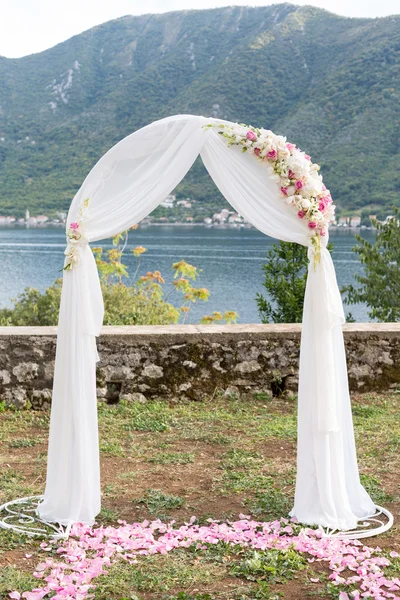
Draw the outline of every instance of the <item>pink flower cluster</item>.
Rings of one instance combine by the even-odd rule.
[[[56,542],[41,544],[42,551],[50,553],[48,557],[37,566],[34,576],[44,584],[32,591],[15,591],[8,595],[14,600],[41,600],[48,594],[55,600],[86,600],[95,587],[95,578],[106,572],[112,563],[122,559],[134,565],[142,555],[165,554],[179,548],[188,548],[194,544],[200,549],[206,549],[207,545],[222,542],[247,548],[266,550],[271,548],[286,549],[290,547],[309,556],[308,562],[324,562],[332,573],[328,576],[334,585],[349,585],[355,590],[350,597],[344,592],[337,593],[340,600],[359,600],[370,597],[381,600],[388,598],[400,598],[395,592],[400,591],[400,577],[386,578],[382,569],[390,564],[390,560],[382,556],[380,549],[367,547],[357,540],[341,540],[323,537],[321,530],[300,529],[287,519],[270,522],[257,522],[244,515],[240,515],[240,520],[232,522],[222,522],[210,520],[208,525],[196,525],[195,517],[180,527],[174,527],[175,521],[165,524],[158,520],[131,524],[121,521],[119,527],[103,527],[93,528],[79,524],[73,527],[70,539],[58,547]],[[397,558],[398,554],[392,551],[391,558]],[[310,579],[317,584],[319,579]]]
[[[273,170],[273,175],[279,185],[282,196],[286,199],[287,203],[296,209],[298,218],[306,220],[314,244],[316,237],[325,236],[330,222],[334,220],[334,208],[331,195],[322,182],[322,177],[318,174],[319,166],[311,163],[311,157],[297,148],[295,144],[289,143],[284,137],[275,135],[271,131],[249,127],[245,125],[222,123],[214,126],[219,129],[219,133],[227,139],[229,145],[241,145],[243,151],[250,151],[260,160],[267,161]],[[320,246],[317,241],[316,247]]]
[[[85,231],[84,224],[86,218],[86,214],[89,204],[89,200],[87,197],[81,205],[78,215],[78,220],[70,223],[66,232],[67,242],[67,246],[64,253],[66,257],[64,267],[64,271],[72,270],[79,263],[81,251],[79,246],[87,242],[84,231]]]

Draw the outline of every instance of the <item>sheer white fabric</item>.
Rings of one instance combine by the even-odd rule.
[[[203,129],[205,123],[221,121],[188,115],[180,115],[157,121],[127,137],[109,151],[91,171],[71,204],[67,225],[77,219],[83,200],[90,199],[85,226],[89,242],[107,238],[137,223],[153,210],[176,187],[200,153],[207,170],[222,193],[235,209],[263,233],[279,239],[309,246],[308,227],[281,198],[277,184],[269,176],[268,167],[234,147],[229,148],[215,129]],[[360,484],[353,432],[342,331],[343,310],[330,253],[324,247],[320,264],[310,263],[305,301],[300,364],[298,438],[298,464],[295,503],[292,513],[302,522],[345,529],[355,526],[357,519],[371,515],[376,507]],[[82,246],[81,259],[77,267],[65,272],[60,313],[50,432],[47,480],[44,500],[39,509],[40,516],[47,520],[67,524],[78,521],[92,523],[100,508],[100,489],[96,405],[95,365],[97,358],[95,338],[100,332],[103,316],[103,305],[97,271],[92,253],[87,243]]]

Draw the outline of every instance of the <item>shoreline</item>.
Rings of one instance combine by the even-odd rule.
[[[211,224],[201,223],[189,223],[179,222],[171,223],[149,222],[138,222],[137,227],[142,228],[154,226],[161,227],[203,227],[211,229],[258,229],[249,223],[242,223],[238,224],[232,223],[225,223],[221,224],[215,223]],[[52,229],[65,228],[65,223],[45,223],[36,225],[21,223],[0,223],[0,230],[5,229]],[[359,226],[357,227],[332,225],[328,228],[332,231],[334,230],[345,231],[374,230],[376,229],[373,227]]]

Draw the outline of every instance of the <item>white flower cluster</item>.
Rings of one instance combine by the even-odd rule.
[[[227,139],[229,145],[240,145],[244,152],[250,151],[260,160],[267,162],[273,170],[271,175],[280,187],[282,198],[297,211],[298,218],[305,220],[312,236],[325,236],[330,222],[334,220],[335,209],[330,193],[323,183],[322,177],[318,172],[320,167],[316,164],[312,163],[310,157],[299,149],[293,144],[287,142],[286,138],[275,134],[271,131],[238,124],[228,125],[223,123],[216,125],[210,123],[209,127],[218,127],[220,134]]]
[[[81,206],[79,213],[79,217],[77,221],[71,222],[67,230],[66,237],[67,235],[67,246],[64,252],[66,257],[65,261],[64,270],[70,270],[78,265],[82,245],[87,244],[87,239],[85,235],[85,229],[84,227],[86,215],[86,210],[89,204],[89,199],[86,199]]]

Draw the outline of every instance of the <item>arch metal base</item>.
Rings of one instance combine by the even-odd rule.
[[[41,519],[37,512],[37,508],[44,496],[31,496],[10,501],[0,506],[0,528],[6,529],[20,534],[24,534],[30,537],[37,537],[55,539],[68,539],[71,526],[65,527],[59,524],[47,522]]]
[[[345,531],[341,531],[336,529],[322,528],[325,537],[327,537],[346,540],[367,538],[382,534],[387,531],[392,527],[394,520],[393,515],[386,509],[377,505],[376,506],[376,512],[371,516],[365,519],[359,521],[357,527],[351,530]]]
[[[38,516],[37,508],[44,496],[31,496],[11,501],[0,506],[0,527],[9,530],[32,537],[38,536],[43,538],[60,539],[66,539],[69,537],[71,526],[65,527],[61,525],[44,521]],[[386,509],[377,505],[375,514],[368,518],[360,521],[358,525],[355,529],[347,531],[341,531],[336,529],[326,528],[321,528],[323,532],[323,536],[338,539],[358,539],[371,537],[379,535],[387,531],[392,527],[394,519],[392,514]]]

